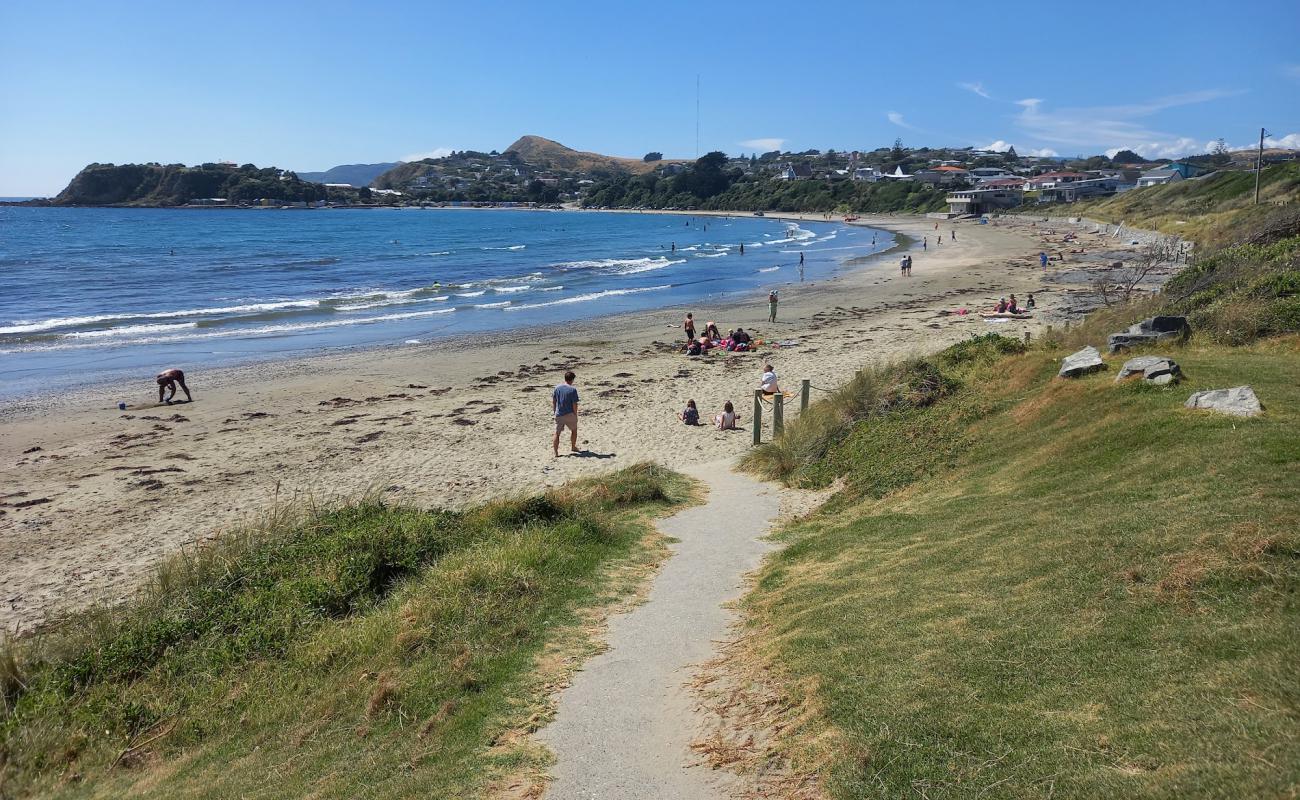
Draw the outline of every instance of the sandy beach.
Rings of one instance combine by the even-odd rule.
[[[0,416],[0,628],[8,632],[30,630],[59,609],[122,599],[161,556],[259,517],[276,503],[333,502],[373,492],[394,503],[458,507],[493,496],[523,492],[650,459],[677,469],[734,457],[750,447],[753,394],[765,361],[773,363],[788,391],[807,378],[816,387],[834,388],[864,365],[935,350],[962,338],[995,330],[1016,337],[1047,324],[1087,282],[1038,269],[1042,230],[1025,221],[939,223],[945,243],[934,246],[935,220],[918,217],[862,217],[858,224],[888,229],[912,238],[913,277],[899,276],[897,251],[865,260],[842,277],[823,282],[782,284],[779,321],[769,325],[765,292],[746,303],[716,308],[673,307],[548,330],[517,331],[503,336],[327,355],[219,370],[186,369],[195,402],[159,407],[151,375],[129,385],[94,386],[55,398],[30,398],[8,404]],[[723,331],[740,325],[765,340],[796,341],[794,346],[689,358],[678,351],[681,318],[691,310],[700,326],[714,319]],[[566,369],[575,369],[581,398],[580,455],[552,458],[550,392]],[[1036,293],[1039,312],[1033,320],[990,325],[974,313],[1011,293]],[[674,415],[693,397],[707,420],[730,399],[741,414],[741,431],[683,427]],[[1082,233],[1085,249],[1121,247]],[[1087,268],[1072,256],[1069,268]],[[786,407],[797,414],[797,396]]]

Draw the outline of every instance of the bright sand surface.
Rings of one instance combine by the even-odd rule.
[[[124,598],[160,557],[265,514],[277,503],[329,503],[378,491],[388,502],[457,507],[502,494],[521,493],[650,459],[678,469],[737,456],[750,447],[753,394],[766,360],[774,364],[788,392],[787,415],[797,415],[800,379],[822,388],[836,387],[865,365],[932,351],[968,336],[994,330],[1018,337],[1041,326],[1053,307],[1064,307],[1066,290],[1038,268],[1039,234],[1025,223],[940,222],[946,241],[936,248],[934,220],[918,217],[863,217],[859,222],[912,237],[913,277],[900,277],[897,251],[872,258],[830,282],[782,284],[778,323],[768,324],[765,292],[748,303],[721,308],[672,307],[556,329],[377,350],[346,352],[214,371],[186,370],[195,403],[158,407],[151,375],[131,385],[98,386],[47,400],[11,403],[0,414],[0,630],[29,630],[58,609]],[[694,311],[698,331],[711,319],[724,331],[740,325],[765,340],[797,340],[797,346],[689,358],[677,351],[684,312]],[[581,455],[552,458],[550,392],[567,367],[578,372]],[[1023,299],[1032,290],[1040,312],[1033,321],[991,325],[972,313],[1013,292]],[[727,432],[683,426],[675,416],[694,397],[706,421],[733,400],[743,430]],[[970,307],[966,316],[940,314]]]

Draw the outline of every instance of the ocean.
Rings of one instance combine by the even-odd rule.
[[[888,232],[831,223],[795,223],[745,215],[727,218],[593,212],[433,209],[282,210],[109,209],[0,207],[0,396],[13,396],[136,374],[148,377],[168,366],[191,370],[345,347],[418,344],[444,337],[585,319],[672,305],[695,305],[699,318],[707,318],[709,305],[749,296],[761,304],[768,289],[798,281],[799,253],[806,254],[805,276],[810,282],[834,275],[848,259],[888,249],[894,241]]]

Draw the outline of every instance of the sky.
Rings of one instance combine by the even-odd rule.
[[[1232,147],[1254,146],[1263,125],[1273,146],[1300,146],[1300,1],[1262,0],[1241,8],[1203,1],[995,3],[747,2],[446,2],[258,0],[136,1],[3,0],[0,4],[0,197],[56,194],[86,163],[231,161],[306,171],[342,164],[408,160],[462,149],[501,150],[523,134],[537,134],[582,150],[637,157],[654,150],[682,159],[713,150],[736,154],[781,149],[875,149],[901,138],[906,146],[971,146],[1068,156],[1131,149],[1151,158],[1203,152],[1220,136]],[[696,79],[700,84],[697,146]]]

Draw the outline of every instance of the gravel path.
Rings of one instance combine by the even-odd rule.
[[[710,485],[707,502],[659,522],[661,532],[680,540],[655,580],[646,603],[611,620],[608,651],[591,659],[561,696],[556,721],[539,735],[558,757],[546,800],[710,800],[724,796],[716,773],[706,766],[687,766],[697,760],[688,745],[698,726],[693,701],[684,685],[694,667],[715,654],[715,641],[725,636],[731,613],[722,608],[723,603],[740,595],[742,576],[757,567],[770,546],[760,541],[779,511],[777,492],[747,476],[732,472],[728,463],[715,463],[684,471]]]

